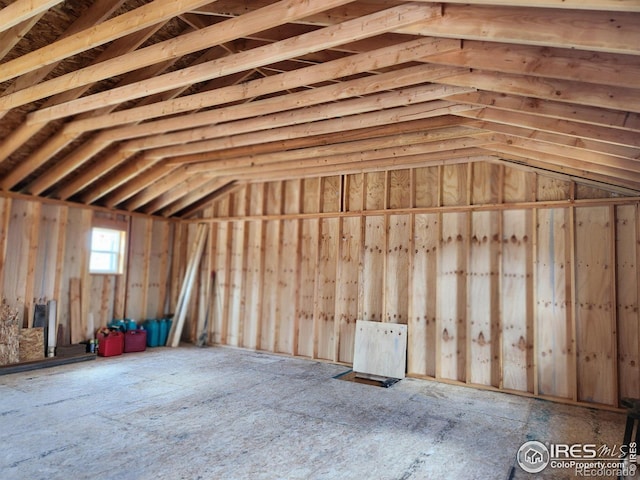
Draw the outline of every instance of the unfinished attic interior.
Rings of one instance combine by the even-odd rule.
[[[606,440],[622,442],[626,399],[640,399],[640,0],[468,0],[464,1],[306,0],[0,0],[0,299],[0,363],[11,367],[56,359],[52,345],[60,352],[87,342],[115,319],[171,319],[167,345],[226,346],[239,364],[258,351],[279,360],[346,370],[358,360],[357,321],[406,332],[406,354],[395,367],[419,388],[475,387],[450,395],[494,395],[497,402],[549,400],[551,405],[615,416],[623,427]],[[68,372],[173,355],[176,349],[158,348],[151,352],[56,367]],[[105,230],[118,235],[106,249],[95,240]],[[211,349],[191,349],[195,359],[212,355]],[[46,307],[46,330],[33,326]],[[389,363],[372,352],[363,361]]]

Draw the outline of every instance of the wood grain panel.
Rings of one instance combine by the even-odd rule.
[[[231,254],[231,250],[228,246],[229,231],[231,227],[228,222],[218,223],[214,233],[216,236],[216,246],[214,262],[215,276],[214,305],[214,311],[217,313],[214,317],[214,342],[218,344],[226,344],[227,340],[228,322],[225,312],[228,312],[228,284],[227,280],[228,270],[228,258]]]
[[[408,320],[408,291],[409,255],[410,219],[409,215],[389,215],[387,229],[387,241],[384,286],[384,321],[389,322],[406,324]]]
[[[503,212],[501,300],[502,316],[502,341],[503,387],[508,389],[533,392],[533,330],[532,253],[531,211],[519,210],[509,210]]]
[[[478,204],[498,203],[500,199],[501,181],[500,166],[485,162],[477,162],[472,165],[471,204]]]
[[[614,220],[610,215],[610,207],[576,208],[575,214],[576,230],[576,312],[578,400],[613,405],[617,403],[616,381],[615,330],[611,323],[614,310],[612,287],[615,259],[611,257],[612,249],[611,224]]]
[[[170,257],[169,253],[170,227],[168,221],[152,220],[151,235],[149,258],[149,268],[147,292],[146,316],[153,318],[162,318],[165,312],[167,287],[169,283],[169,267]]]
[[[303,213],[318,213],[320,210],[320,187],[321,179],[317,177],[312,178],[307,178],[303,180]]]
[[[129,241],[129,248],[127,282],[126,304],[125,317],[133,319],[137,321],[141,321],[147,318],[147,302],[148,292],[149,270],[151,246],[152,244],[151,239],[152,223],[151,219],[140,217],[133,217],[131,225],[131,229]]]
[[[7,232],[6,238],[7,243],[6,249],[7,253],[3,271],[4,279],[3,297],[7,300],[8,305],[18,311],[18,323],[21,327],[31,326],[28,312],[32,299],[28,297],[28,291],[34,287],[28,285],[29,275],[28,267],[31,251],[32,241],[37,245],[37,237],[32,239],[31,234],[32,225],[39,223],[39,204],[22,200],[14,200],[11,206],[10,215],[10,227]]]
[[[500,249],[499,234],[499,226],[500,218],[498,212],[471,212],[471,235],[469,250],[467,313],[468,331],[468,378],[471,383],[499,386],[500,372],[500,335],[499,256]]]
[[[439,236],[438,214],[416,214],[414,222],[414,247],[412,263],[412,271],[410,316],[408,326],[408,373],[436,377],[436,332],[437,276]]]
[[[339,176],[322,177],[321,206],[321,212],[336,212],[340,211],[341,199],[341,177]]]
[[[362,287],[363,293],[363,298],[362,319],[369,321],[382,321],[383,317],[384,297],[383,299],[384,285],[384,267],[385,245],[385,217],[381,216],[367,216],[365,219],[364,244],[363,255],[363,283]]]
[[[363,210],[364,190],[364,174],[351,174],[347,176],[347,193],[346,197],[347,205],[347,211],[359,211]]]
[[[298,179],[294,180],[289,180],[284,183],[284,197],[283,210],[285,214],[301,213],[301,193],[302,187],[301,180]]]
[[[298,254],[299,244],[298,236],[299,220],[282,220],[281,252],[278,282],[278,294],[280,309],[280,314],[278,318],[277,337],[277,351],[281,353],[294,354],[296,323],[296,300],[298,296],[298,270],[299,258]]]
[[[422,167],[414,169],[415,187],[415,207],[435,207],[439,205],[440,178],[439,173],[439,167]]]
[[[566,200],[571,197],[571,183],[557,178],[538,175],[537,178],[537,200],[540,201]]]
[[[42,204],[41,209],[37,257],[35,274],[34,297],[41,303],[46,303],[47,300],[55,299],[57,275],[58,274],[57,265],[62,262],[62,258],[59,258],[59,245],[64,240],[63,207],[56,205]]]
[[[386,191],[385,172],[370,172],[365,174],[365,210],[379,210],[384,208],[385,206]]]
[[[261,313],[262,290],[263,286],[262,280],[264,259],[263,238],[263,221],[248,221],[245,226],[247,230],[247,244],[244,253],[246,257],[245,268],[244,286],[245,316],[244,322],[242,346],[246,348],[254,349],[258,347],[258,342]]]
[[[503,201],[507,203],[516,202],[535,201],[536,195],[536,175],[535,173],[515,168],[504,167],[504,174]]]
[[[244,314],[243,277],[243,263],[245,254],[245,222],[239,221],[231,222],[231,245],[229,269],[229,301],[228,326],[227,344],[234,346],[241,346],[243,336]]]
[[[400,170],[393,170],[389,172],[389,208],[410,208],[411,186],[411,181],[410,172],[407,168]]]
[[[246,186],[249,190],[249,215],[260,215],[264,213],[264,198],[265,184],[259,183],[255,184],[250,184]]]
[[[536,326],[536,358],[538,374],[538,390],[539,394],[567,398],[571,398],[575,380],[575,367],[573,357],[575,342],[572,331],[570,277],[571,261],[570,256],[569,209],[537,209],[536,294],[535,322]]]
[[[320,231],[318,265],[316,286],[317,292],[315,314],[315,344],[314,349],[317,358],[331,360],[335,360],[336,351],[335,344],[337,340],[335,336],[335,307],[338,239],[339,229],[339,219],[335,218],[320,219]]]
[[[71,278],[80,278],[81,298],[81,321],[88,316],[90,296],[90,286],[88,268],[90,245],[91,239],[92,211],[87,209],[68,208],[65,237],[64,263],[58,306],[58,323],[65,326],[67,337],[70,318],[69,288]],[[68,337],[66,341],[71,342],[72,338]],[[82,338],[75,341],[85,340]]]
[[[315,219],[302,220],[302,227],[300,253],[300,267],[299,294],[297,302],[298,306],[297,316],[299,328],[297,341],[298,355],[309,357],[314,357],[314,306],[316,287],[318,246],[319,240],[319,221]]]
[[[280,221],[275,220],[265,222],[265,243],[264,256],[265,254],[263,277],[263,295],[259,346],[261,350],[275,351],[276,345],[276,325],[279,320],[280,312],[278,301],[278,283],[280,252],[281,230]]]
[[[440,378],[462,381],[466,381],[466,303],[467,293],[466,284],[468,221],[468,213],[444,213],[441,217],[440,253],[438,259],[437,302],[437,333],[436,342],[438,364],[436,374]]]
[[[639,245],[638,232],[640,228],[637,205],[616,206],[616,254],[617,321],[619,393],[620,398],[626,397],[640,398],[640,316],[638,310],[638,257]]]
[[[442,169],[442,182],[441,186],[442,196],[442,205],[447,206],[465,205],[469,202],[467,200],[468,192],[468,168],[467,164],[456,164],[452,165],[445,165]]]
[[[348,363],[353,361],[355,333],[355,325],[358,318],[359,269],[362,243],[362,217],[346,217],[341,219],[341,232],[339,238],[339,257],[337,267],[336,294],[335,314],[337,325],[338,355],[338,361]]]

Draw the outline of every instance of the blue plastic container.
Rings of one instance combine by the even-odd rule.
[[[128,319],[128,317],[125,321],[126,330],[136,330],[137,326],[136,321],[132,319]]]
[[[110,328],[116,328],[123,332],[125,332],[127,328],[126,321],[122,319],[113,319],[109,322],[107,326]]]
[[[164,318],[159,320],[160,332],[160,337],[159,342],[161,346],[166,346],[167,341],[168,339],[168,335],[171,329],[172,322],[172,318]]]
[[[159,328],[159,345],[162,346],[166,346],[167,339],[168,335],[167,320],[164,318],[158,320]]]
[[[160,339],[159,336],[160,332],[159,325],[158,321],[154,319],[148,319],[145,323],[145,327],[147,331],[147,347],[157,347],[160,343],[159,344]]]

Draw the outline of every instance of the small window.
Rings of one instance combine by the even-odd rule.
[[[125,239],[125,231],[94,227],[92,230],[91,247],[90,264],[90,273],[99,274],[123,274]]]

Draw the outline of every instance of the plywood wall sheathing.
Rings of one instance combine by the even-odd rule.
[[[171,257],[169,248],[170,240],[170,226],[169,222],[153,220],[151,228],[151,240],[148,265],[148,270],[146,316],[150,318],[162,318],[164,313],[165,301],[167,290],[170,263]]]
[[[147,313],[147,306],[149,275],[150,256],[152,248],[152,228],[153,224],[152,220],[141,217],[137,217],[132,219],[129,243],[129,253],[127,279],[128,283],[127,288],[125,316],[140,322],[148,318]]]
[[[364,210],[364,174],[351,174],[346,176],[346,193],[345,198],[347,211],[359,211]]]
[[[572,186],[571,182],[554,177],[548,177],[539,175],[537,179],[537,200],[542,201],[566,200],[571,199]]]
[[[365,210],[380,210],[385,208],[386,190],[385,191],[386,183],[386,172],[370,172],[365,174]]]
[[[337,267],[335,315],[336,321],[336,336],[338,340],[338,349],[337,358],[339,362],[351,363],[353,359],[353,353],[355,334],[355,325],[358,318],[358,307],[360,260],[362,241],[362,217],[346,217],[341,219],[341,229],[338,240],[339,244],[339,255]]]
[[[511,168],[503,168],[503,201],[507,203],[512,202],[522,202],[535,201],[536,197],[536,181],[537,177],[535,173],[519,169]]]
[[[442,205],[447,206],[467,205],[468,201],[469,190],[468,185],[468,164],[455,164],[453,165],[445,165],[442,169],[441,187]]]
[[[321,212],[335,212],[341,210],[341,198],[342,194],[341,181],[341,176],[322,177],[321,206]]]
[[[315,325],[315,341],[314,350],[316,358],[337,361],[336,354],[335,318],[336,320],[335,304],[336,292],[337,252],[339,229],[339,218],[320,219],[319,250],[317,268],[316,293],[316,303],[314,311]]]
[[[411,190],[411,175],[410,170],[405,169],[403,170],[393,170],[389,172],[389,208],[393,209],[400,208],[410,208]]]
[[[502,357],[503,370],[502,375],[503,387],[506,389],[533,392],[533,357],[532,254],[531,210],[509,210],[503,212],[502,241],[501,315]]]
[[[263,239],[263,227],[264,223],[261,221],[251,221],[246,223],[245,228],[247,231],[247,243],[245,251],[246,259],[245,267],[246,271],[244,279],[245,290],[246,294],[244,299],[245,303],[243,330],[243,338],[242,345],[247,348],[254,349],[258,347],[259,330],[261,313],[262,289],[263,284],[262,281],[264,258]],[[222,312],[214,308],[214,318],[219,318]],[[216,279],[218,274],[216,270]]]
[[[276,323],[279,319],[280,313],[280,305],[278,301],[278,282],[280,259],[280,254],[281,228],[280,221],[268,221],[265,225],[265,256],[263,276],[262,280],[263,284],[263,295],[260,333],[261,333],[259,345],[262,350],[275,351],[276,345]]]
[[[320,211],[321,193],[320,195],[321,182],[321,178],[307,178],[303,180],[302,192],[303,190],[303,213],[317,213]]]
[[[90,286],[88,267],[91,237],[91,230],[93,214],[91,210],[75,208],[69,208],[67,218],[65,247],[60,295],[58,302],[58,325],[64,325],[68,336],[70,321],[69,287],[71,278],[79,278],[81,290],[80,296],[82,300],[81,309],[81,321],[86,321],[89,312]],[[72,342],[70,336],[67,341]],[[77,341],[85,340],[81,338]],[[83,332],[87,329],[82,328]]]
[[[11,204],[10,217],[11,228],[7,229],[6,244],[7,253],[4,267],[3,296],[11,306],[18,311],[19,325],[25,327],[30,326],[30,313],[32,313],[35,268],[39,238],[38,231],[40,212],[40,203],[17,200]]]
[[[576,199],[584,199],[607,198],[611,198],[615,196],[614,193],[589,185],[576,184]]]
[[[467,278],[467,308],[468,342],[467,368],[469,382],[477,384],[499,386],[500,382],[500,315],[499,268],[500,248],[499,234],[500,216],[498,212],[471,212],[471,227],[469,249],[469,260]]]
[[[616,206],[616,249],[617,321],[619,390],[620,397],[640,398],[640,330],[639,295],[638,282],[633,280],[638,278],[638,268],[640,239],[638,235],[640,227],[640,219],[637,205]]]
[[[113,310],[115,294],[115,275],[91,275],[91,293],[89,305],[89,310],[93,320],[93,327],[96,331],[100,326],[105,326],[114,318],[114,314]],[[91,335],[95,335],[94,331]]]
[[[314,354],[314,318],[316,287],[316,269],[318,262],[319,228],[319,221],[315,219],[301,220],[301,224],[300,266],[299,288],[297,302],[297,309],[298,329],[296,338],[298,355],[312,358]]]
[[[611,216],[609,207],[576,208],[575,214],[576,230],[576,314],[578,393],[578,399],[584,401],[612,405],[616,404],[616,374],[617,368],[615,338],[615,330],[612,332],[611,313],[613,308],[612,287],[615,260],[610,257],[612,245],[611,224],[614,220]]]
[[[362,260],[363,264],[363,296],[362,319],[369,321],[382,321],[383,318],[384,302],[383,294],[384,290],[384,262],[386,242],[385,220],[385,216],[367,216],[364,220],[364,241],[363,256]]]
[[[484,162],[470,164],[472,168],[471,204],[492,204],[499,203],[502,184],[499,180],[501,173],[502,167],[498,165]]]
[[[537,209],[537,231],[536,286],[535,322],[537,326],[536,337],[536,360],[538,372],[538,394],[571,399],[575,381],[575,364],[574,359],[575,341],[572,329],[571,274],[569,209]]]
[[[410,215],[389,215],[387,221],[387,247],[385,263],[384,292],[384,312],[383,319],[387,322],[407,324],[408,320],[408,296],[409,260]]]
[[[282,232],[281,245],[281,259],[279,263],[278,290],[278,303],[281,307],[279,318],[275,320],[277,325],[276,351],[281,353],[294,354],[294,347],[296,327],[296,319],[298,291],[299,285],[298,281],[299,249],[299,220],[282,220],[281,225]]]
[[[437,337],[436,354],[438,359],[436,376],[441,378],[466,382],[466,355],[468,354],[466,344],[466,323],[467,285],[466,278],[467,260],[468,212],[442,214],[440,221],[441,226],[440,249],[438,260],[437,287]]]
[[[440,188],[439,167],[423,167],[414,169],[415,187],[415,207],[435,207],[439,206],[439,192]]]
[[[56,298],[56,283],[59,277],[57,267],[62,262],[59,256],[61,252],[59,247],[64,240],[64,236],[63,211],[65,207],[54,205],[42,204],[41,211],[36,269],[34,277],[36,280],[34,287],[34,297],[38,302],[45,303],[49,300]]]
[[[439,244],[440,237],[439,232],[438,214],[416,214],[414,221],[414,234],[412,258],[411,290],[410,295],[411,300],[408,327],[408,373],[436,377],[436,316],[437,294],[437,275]]]
[[[6,264],[8,239],[8,233],[11,217],[11,210],[12,200],[9,198],[0,197],[0,269],[4,272],[7,268]],[[4,287],[4,275],[0,273],[0,291],[4,292],[3,285]]]
[[[243,279],[244,250],[246,245],[246,222],[236,221],[231,223],[230,242],[231,248],[229,252],[230,257],[229,264],[229,314],[228,312],[229,323],[227,337],[227,344],[237,346],[242,344],[244,320]],[[232,196],[233,199],[232,204],[233,206],[232,217],[238,217],[246,216],[247,206],[247,199],[246,192],[241,190]],[[207,278],[210,279],[210,272],[207,272]]]

